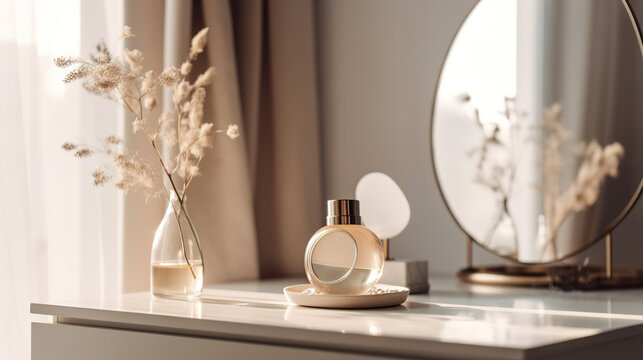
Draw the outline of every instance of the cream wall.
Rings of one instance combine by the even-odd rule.
[[[435,85],[439,76],[443,59],[460,24],[475,4],[475,0],[326,0],[318,2],[319,69],[323,139],[323,166],[326,198],[352,197],[356,183],[363,174],[373,171],[381,171],[393,177],[405,192],[411,204],[412,218],[407,229],[391,243],[392,255],[399,258],[429,258],[431,273],[453,273],[465,265],[465,243],[464,238],[444,207],[433,178],[429,155],[429,121]],[[642,205],[630,216],[616,233],[615,261],[625,264],[642,266],[643,246],[639,235],[643,217]],[[473,259],[476,264],[500,263],[498,259],[476,248]],[[591,251],[593,263],[602,261],[602,248]],[[643,11],[640,1],[633,5]]]

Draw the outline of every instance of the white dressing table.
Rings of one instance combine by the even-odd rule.
[[[51,316],[51,323],[32,322],[32,360],[119,359],[355,359],[380,358],[477,359],[643,359],[643,290],[584,292],[563,292],[559,290],[483,287],[460,284],[453,278],[431,278],[431,292],[427,295],[412,295],[403,306],[369,310],[329,310],[290,306],[281,292],[283,286],[302,283],[302,279],[280,280],[218,285],[206,290],[201,301],[182,301],[154,298],[146,292],[101,299],[50,300],[31,304],[31,313]]]

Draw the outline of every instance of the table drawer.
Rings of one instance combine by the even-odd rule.
[[[129,359],[142,360],[146,359],[163,360],[191,359],[195,360],[216,359],[313,359],[327,360],[342,359],[351,360],[381,358],[360,354],[343,353],[332,351],[226,340],[109,328],[105,328],[81,325],[32,323],[32,360],[100,360]]]

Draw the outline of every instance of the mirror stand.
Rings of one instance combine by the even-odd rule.
[[[473,238],[467,237],[466,243],[466,268],[459,271],[457,275],[460,281],[473,284],[509,286],[551,286],[571,290],[575,289],[584,290],[616,288],[643,287],[643,270],[633,269],[614,269],[612,261],[612,234],[608,233],[605,237],[605,266],[560,265],[556,264],[548,265],[508,265],[473,267]]]

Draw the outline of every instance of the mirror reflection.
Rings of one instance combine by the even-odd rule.
[[[472,11],[457,34],[444,64],[435,103],[432,130],[433,159],[440,187],[448,207],[462,229],[476,241],[497,254],[526,263],[542,263],[564,258],[598,240],[617,223],[628,210],[643,175],[643,144],[637,140],[643,133],[639,119],[643,113],[643,66],[637,34],[625,6],[620,1],[552,0],[526,1],[482,0]]]

